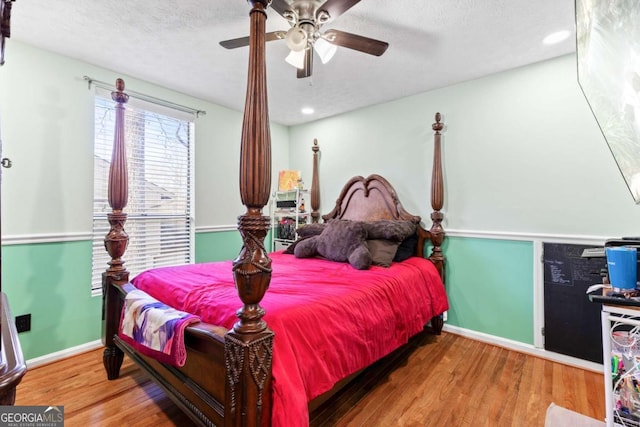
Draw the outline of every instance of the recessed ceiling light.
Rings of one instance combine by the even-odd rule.
[[[544,38],[543,43],[548,45],[555,44],[561,42],[565,40],[569,37],[570,33],[568,30],[565,30],[556,32],[550,34]]]
[[[310,107],[306,107],[302,108],[301,112],[306,115],[309,115],[314,113],[314,109]]]

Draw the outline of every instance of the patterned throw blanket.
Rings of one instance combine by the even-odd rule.
[[[187,355],[184,340],[184,330],[188,324],[199,322],[199,317],[173,308],[160,302],[141,290],[136,289],[129,292],[126,296],[120,324],[119,337],[141,353],[154,358],[160,362],[180,367],[185,365]]]

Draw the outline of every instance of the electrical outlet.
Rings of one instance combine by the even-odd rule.
[[[29,331],[30,331],[31,327],[31,314],[26,314],[24,315],[16,316],[15,320],[16,328],[18,333]]]

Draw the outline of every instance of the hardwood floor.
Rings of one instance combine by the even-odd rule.
[[[546,410],[551,402],[597,419],[605,419],[603,375],[564,365],[443,332],[442,336],[420,335],[402,352],[393,354],[379,362],[375,371],[366,371],[352,384],[315,411],[311,417],[311,427],[340,426],[475,426],[543,426]],[[151,381],[125,357],[120,379],[108,382],[102,365],[102,349],[29,370],[18,387],[16,405],[64,405],[66,427],[83,426],[153,427],[174,426],[185,427],[193,425]],[[380,373],[380,367],[394,367],[387,376]]]

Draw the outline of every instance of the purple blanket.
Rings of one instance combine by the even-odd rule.
[[[184,330],[188,324],[199,322],[199,317],[170,307],[160,302],[141,290],[135,289],[127,294],[123,308],[119,332],[119,337],[141,353],[154,358],[160,362],[180,367],[185,365],[187,355],[184,343]]]

